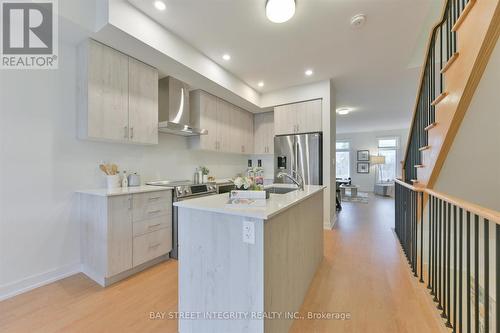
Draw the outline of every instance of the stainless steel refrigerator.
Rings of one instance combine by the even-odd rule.
[[[322,133],[307,133],[309,134],[286,135],[276,136],[274,141],[275,168],[274,177],[274,183],[292,183],[287,179],[280,179],[276,177],[279,172],[285,172],[293,176],[293,171],[297,172],[303,177],[305,185],[322,185],[323,180],[322,167]]]

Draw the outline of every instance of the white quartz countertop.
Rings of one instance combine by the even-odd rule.
[[[143,185],[145,186],[140,186],[124,188],[109,189],[105,188],[101,189],[85,190],[77,191],[77,193],[84,194],[100,196],[104,196],[104,197],[124,195],[152,192],[169,190],[173,190],[173,187],[153,186]]]
[[[270,198],[266,200],[266,206],[262,207],[228,207],[227,204],[229,197],[228,193],[177,202],[173,205],[181,208],[185,208],[225,214],[260,219],[267,220],[321,191],[325,188],[325,186],[305,185],[303,191],[298,190],[283,194],[270,194]]]

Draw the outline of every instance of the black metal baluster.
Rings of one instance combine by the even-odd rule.
[[[459,239],[459,263],[460,261],[459,268],[459,332],[462,333],[463,331],[462,308],[462,304],[463,300],[462,295],[463,283],[462,279],[463,275],[462,267],[463,267],[463,216],[463,210],[461,207],[459,211],[460,216]]]
[[[414,236],[413,240],[414,242],[413,246],[414,254],[413,259],[414,257],[414,276],[418,278],[418,218],[417,220],[418,214],[418,193],[412,190],[414,202],[413,200],[413,205],[414,211],[413,209],[414,229]]]
[[[484,218],[484,311],[485,309],[484,316],[484,321],[485,328],[484,332],[489,332],[489,311],[490,313],[489,304],[489,247],[489,220]]]
[[[467,332],[471,332],[471,283],[470,279],[471,273],[471,260],[470,253],[471,247],[470,240],[471,242],[470,223],[470,212],[467,211],[466,240],[466,248],[467,254],[466,252],[467,267],[466,271],[467,299]]]
[[[453,208],[454,223],[453,232],[453,249],[454,247],[453,254],[454,252],[453,261],[453,315],[453,323],[452,325],[455,332],[457,327],[457,270],[458,272],[457,265],[457,206],[454,205]]]
[[[440,310],[444,309],[443,308],[441,304],[442,304],[442,260],[441,262],[442,256],[442,250],[441,246],[442,242],[442,201],[443,200],[439,199],[439,211],[438,215],[439,223],[438,250],[438,257],[439,255],[438,262],[439,269],[438,276],[439,281],[438,288],[438,304],[437,308]]]
[[[432,283],[431,279],[432,273],[432,266],[431,262],[432,254],[432,235],[433,237],[432,230],[432,215],[434,207],[433,206],[433,197],[430,195],[428,195],[429,208],[428,209],[428,221],[429,229],[428,234],[429,232],[428,247],[428,281],[427,288],[432,291]]]
[[[475,293],[474,302],[475,311],[474,316],[474,322],[475,332],[479,332],[479,216],[475,214],[474,225],[474,274],[475,272],[474,281],[474,289]]]
[[[423,234],[424,229],[423,224],[424,226],[424,206],[423,208],[424,202],[424,193],[420,191],[420,209],[421,215],[420,213],[421,218],[420,223],[421,221],[420,241],[420,280],[418,280],[422,283],[424,282],[423,278],[424,274],[423,269],[423,261],[424,257],[423,250],[424,246],[423,242],[424,238],[424,232]]]
[[[433,241],[434,245],[433,258],[433,267],[434,265],[433,274],[433,285],[432,294],[434,297],[433,301],[438,303],[437,292],[438,282],[437,273],[438,269],[437,269],[438,247],[437,248],[438,234],[438,200],[435,196],[434,199],[434,224],[433,222],[434,230],[434,237]]]
[[[447,318],[446,310],[447,308],[447,272],[448,268],[447,263],[447,209],[448,203],[444,201],[443,206],[443,262],[443,286],[442,298],[443,300],[442,305],[442,309],[441,318]]]
[[[448,203],[447,230],[448,228],[447,241],[447,272],[447,312],[446,310],[447,319],[446,326],[450,328],[452,327],[450,320],[451,314],[450,310],[451,310],[451,273],[451,217],[451,203]]]

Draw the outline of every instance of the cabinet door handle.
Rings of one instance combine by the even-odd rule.
[[[132,126],[130,129],[130,138],[133,139],[134,137],[134,129]]]
[[[128,126],[125,126],[124,129],[124,138],[127,139],[128,137]]]
[[[154,210],[156,211],[151,211],[147,213],[149,214],[157,214],[161,212],[161,210]]]
[[[148,248],[152,249],[157,247],[161,245],[161,243],[156,243],[148,246],[150,247]]]
[[[160,199],[162,197],[151,197],[150,196],[149,201],[155,201]]]
[[[159,224],[156,224],[148,226],[148,228],[151,228],[149,229],[160,226],[161,224],[162,223],[157,223]]]

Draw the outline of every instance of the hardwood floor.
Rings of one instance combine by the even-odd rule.
[[[351,320],[299,320],[294,323],[290,332],[446,332],[426,292],[411,275],[393,232],[393,200],[371,196],[369,204],[355,203],[343,203],[344,208],[333,231],[325,231],[325,256],[309,290],[301,311],[305,316],[309,312],[344,312],[350,314]],[[99,286],[81,274],[70,277],[0,303],[0,332],[177,332],[177,323],[175,319],[149,320],[149,312],[168,312],[177,310],[177,261],[168,261],[105,289]]]

